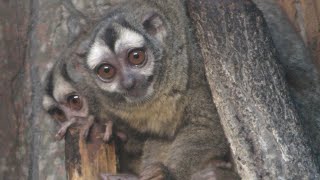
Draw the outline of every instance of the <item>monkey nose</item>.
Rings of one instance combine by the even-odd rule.
[[[122,80],[122,85],[126,90],[130,90],[134,88],[135,84],[135,80],[132,76],[128,76]]]

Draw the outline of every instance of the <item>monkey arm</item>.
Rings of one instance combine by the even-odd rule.
[[[221,167],[221,162],[225,162],[225,159],[228,154],[228,148],[227,141],[224,137],[223,131],[221,129],[217,131],[214,129],[222,126],[216,125],[219,127],[212,127],[212,122],[208,122],[208,125],[197,125],[191,124],[181,129],[173,141],[166,141],[162,139],[152,140],[148,140],[145,146],[143,161],[144,167],[140,176],[146,179],[152,179],[152,174],[163,174],[156,177],[170,177],[177,180],[184,179],[190,179],[193,174],[196,174],[192,177],[205,179],[208,176],[213,176],[212,178],[220,179],[226,175],[233,177],[228,179],[238,179],[236,175],[232,172],[231,168]],[[210,163],[212,163],[212,169],[210,166],[211,171],[207,170],[207,173],[198,175],[198,172],[206,168]],[[204,121],[200,119],[200,121]]]
[[[68,128],[73,124],[76,123],[76,118],[71,118],[71,119],[67,121],[62,123],[61,126],[61,127],[58,132],[55,136],[58,140],[60,140],[64,137],[66,133]]]
[[[113,122],[110,120],[108,120],[105,125],[106,125],[105,134],[104,132],[103,141],[105,142],[109,142],[111,140],[113,132]]]
[[[171,172],[176,179],[189,179],[192,174],[198,171],[202,168],[206,167],[209,162],[213,160],[224,160],[228,153],[228,148],[227,141],[224,136],[222,129],[216,130],[215,127],[210,126],[211,122],[209,122],[207,126],[202,125],[200,126],[192,124],[180,130],[175,139],[171,145],[168,152],[168,159],[166,163]],[[215,178],[219,179],[218,177]]]
[[[124,131],[119,131],[118,129],[114,128],[114,122],[110,120],[109,120],[104,124],[106,125],[105,132],[103,136],[103,141],[106,142],[110,142],[112,138],[114,135],[118,137],[122,142],[126,142],[127,141],[127,137],[126,133],[122,132]]]
[[[85,140],[86,139],[87,139],[91,128],[93,125],[95,121],[95,117],[92,115],[90,115],[87,120],[86,124],[84,126],[82,132],[81,130],[81,134]]]

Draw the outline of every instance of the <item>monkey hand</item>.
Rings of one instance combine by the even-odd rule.
[[[127,141],[127,135],[124,133],[120,131],[114,132],[113,123],[110,119],[106,124],[106,128],[105,132],[103,136],[103,141],[107,143],[110,142],[114,134],[122,141],[125,142]]]
[[[72,124],[76,123],[76,120],[77,119],[73,118],[67,121],[62,123],[61,126],[61,127],[58,132],[55,136],[57,140],[62,140],[66,133],[68,129]]]
[[[138,180],[138,177],[132,174],[114,174],[116,175],[110,174],[101,174],[101,180]]]
[[[162,163],[158,162],[159,163],[154,163],[150,165],[143,169],[143,170],[140,175],[139,179],[142,180],[163,180],[170,179],[170,173],[166,166],[165,167]]]

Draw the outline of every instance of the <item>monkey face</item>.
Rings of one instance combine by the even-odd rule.
[[[83,96],[79,94],[67,79],[71,79],[67,74],[65,70],[65,66],[61,66],[58,62],[50,73],[47,80],[45,89],[46,89],[42,104],[44,108],[48,113],[50,115],[56,120],[60,122],[68,121],[72,119],[82,119],[88,117],[89,113],[88,104],[87,99]]]
[[[71,84],[71,80],[66,71],[66,67],[64,63],[59,62],[56,63],[46,80],[45,90],[45,94],[43,97],[43,101],[42,103],[43,107],[49,115],[61,125],[60,129],[56,135],[56,138],[60,140],[64,137],[68,129],[71,125],[76,123],[85,125],[85,127],[81,134],[82,134],[85,139],[88,137],[90,127],[91,127],[94,122],[94,116],[89,115],[89,108],[87,99],[79,94]]]
[[[71,93],[71,94],[66,95],[63,99],[58,102],[55,98],[48,96],[50,95],[45,95],[43,99],[43,107],[52,118],[59,122],[64,122],[72,119],[76,119],[79,120],[87,118],[89,116],[88,109],[88,104],[86,100],[86,99],[75,93]]]
[[[159,15],[151,14],[153,15],[148,14],[136,26],[130,25],[130,20],[120,17],[113,17],[106,21],[104,25],[100,27],[90,47],[86,60],[86,64],[94,78],[97,85],[111,96],[115,94],[120,95],[126,102],[135,103],[141,102],[151,97],[154,93],[155,85],[159,80],[163,63],[160,63],[161,57],[161,50],[155,44],[160,43],[164,37],[164,31],[162,22],[160,19]]]
[[[132,33],[131,36],[136,36],[141,39],[136,41],[139,43],[133,44],[129,47],[124,46],[129,42],[118,42],[123,44],[118,48],[116,50],[117,53],[112,53],[105,48],[97,43],[94,46],[91,52],[89,57],[92,69],[92,71],[96,77],[96,81],[99,87],[104,90],[111,93],[117,93],[122,95],[126,100],[130,102],[134,101],[138,101],[148,97],[152,95],[153,91],[153,80],[154,58],[150,50],[145,47],[144,45],[142,36],[138,36],[138,35],[131,32],[124,32],[127,33]],[[95,57],[99,57],[101,58],[97,58],[95,64],[93,64]],[[98,52],[102,50],[104,52]]]

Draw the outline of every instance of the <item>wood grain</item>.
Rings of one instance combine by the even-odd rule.
[[[79,129],[73,129],[68,134],[66,138],[66,167],[69,180],[78,180],[99,179],[102,173],[108,173],[115,174],[117,171],[117,162],[115,146],[114,142],[107,144],[102,141],[102,136],[105,128],[95,124],[91,129],[90,134],[87,141],[83,137],[79,135]]]

